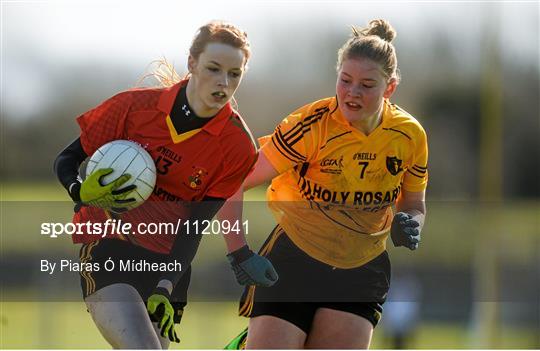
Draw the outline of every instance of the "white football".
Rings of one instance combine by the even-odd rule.
[[[150,197],[154,188],[156,181],[156,170],[154,162],[150,155],[145,149],[135,142],[124,140],[115,140],[102,146],[91,156],[86,167],[86,177],[99,169],[108,168],[112,168],[113,172],[103,177],[101,181],[103,185],[108,184],[124,174],[130,174],[131,178],[119,188],[119,190],[133,184],[136,185],[136,189],[131,192],[128,197],[137,199],[134,203],[121,206],[130,209],[132,209],[140,205]]]

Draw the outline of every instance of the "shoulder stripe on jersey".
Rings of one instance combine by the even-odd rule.
[[[284,134],[284,139],[289,140],[298,134],[301,130],[305,132],[309,131],[309,128],[305,128],[316,122],[328,111],[328,107],[323,107],[325,108],[320,108],[316,109],[314,114],[307,116],[304,120],[300,121],[290,130]]]
[[[275,138],[272,138],[272,142],[276,148],[278,152],[291,161],[297,163],[300,161],[296,160],[295,160],[291,158],[285,153],[279,147],[274,139]]]
[[[400,133],[401,134],[408,138],[410,140],[412,140],[412,138],[405,133],[399,130],[391,128],[383,128],[383,130],[388,130]]]
[[[413,166],[412,169],[420,174],[423,174],[427,172],[427,169],[420,169],[416,166]]]
[[[279,133],[274,133],[276,134],[272,137],[272,141],[278,151],[284,155],[287,158],[292,161],[296,163],[302,162],[306,160],[306,158],[293,149],[287,146],[283,141]]]
[[[420,170],[427,170],[427,166],[425,167],[415,164],[414,167],[419,169]]]
[[[305,156],[295,150],[294,151],[293,144],[292,144],[286,141],[281,132],[281,129],[278,127],[275,134],[276,139],[278,140],[285,150],[291,153],[291,155],[292,155],[305,160]]]
[[[411,169],[406,170],[411,174],[419,178],[424,178],[424,175],[418,175],[412,172]]]
[[[326,147],[329,142],[337,138],[347,134],[352,133],[352,131],[348,131],[346,132],[345,132],[341,134],[339,134],[327,140],[325,144],[322,146],[321,146],[320,150],[321,150],[325,147]]]
[[[303,126],[300,134],[299,132],[295,133],[296,136],[294,140],[290,140],[295,136],[290,136],[287,140],[289,145],[292,146],[304,137],[306,133],[310,132],[310,126],[313,124],[318,122],[322,117],[320,114],[317,118],[313,119],[306,124],[303,124]]]
[[[279,125],[272,138],[273,144],[276,146],[277,150],[290,160],[297,163],[306,161],[306,157],[294,149],[293,146],[305,136],[310,130],[310,126],[314,123],[318,122],[328,110],[328,107],[315,109],[315,113],[305,118],[296,124],[292,129],[283,134]]]

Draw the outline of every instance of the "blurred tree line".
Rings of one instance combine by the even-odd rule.
[[[478,191],[481,76],[481,61],[455,51],[447,34],[442,33],[433,35],[430,40],[414,45],[397,41],[396,46],[403,80],[392,100],[419,119],[427,131],[430,149],[429,169],[430,173],[429,197],[433,199],[461,199],[476,198]],[[132,87],[144,74],[144,66],[137,70],[115,63],[76,64],[57,67],[36,57],[27,58],[28,62],[49,73],[47,81],[48,103],[28,118],[18,118],[16,109],[2,108],[2,161],[0,167],[0,175],[3,181],[46,181],[54,179],[52,164],[58,152],[79,134],[76,117],[117,92]],[[339,31],[326,30],[326,37],[298,37],[298,43],[310,42],[309,46],[291,44],[262,49],[257,55],[265,57],[267,64],[263,68],[250,69],[236,96],[240,111],[256,137],[269,133],[282,118],[295,109],[313,100],[334,94],[336,52],[344,40],[342,27]],[[540,153],[539,74],[538,59],[535,64],[520,60],[505,60],[502,65],[503,117],[503,185],[505,198],[540,198]],[[274,34],[276,43],[287,42],[289,33],[282,32]],[[183,72],[183,67],[177,66],[178,71]],[[306,57],[315,58],[307,63]]]

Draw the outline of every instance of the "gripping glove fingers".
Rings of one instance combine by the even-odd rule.
[[[165,288],[156,288],[153,294],[148,298],[147,307],[148,313],[154,317],[158,322],[158,326],[161,336],[167,338],[173,342],[179,342],[179,339],[174,329],[174,310],[170,302],[170,294]]]
[[[131,178],[131,175],[129,174],[124,174],[122,175],[110,183],[104,186],[110,190],[111,194],[115,195],[114,192],[114,190],[118,189],[120,187],[125,183]],[[100,178],[100,182],[101,184],[101,180]]]
[[[408,227],[407,227],[403,229],[403,233],[410,237],[410,239],[420,240],[420,234],[418,228]]]
[[[404,227],[411,227],[415,228],[419,226],[419,223],[415,220],[411,218],[399,223]]]
[[[266,287],[272,286],[278,279],[278,275],[270,261],[264,257],[253,253],[246,245],[241,248],[227,255],[232,267],[234,273],[239,284],[244,285],[258,285]]]
[[[117,200],[125,200],[131,191],[135,189],[135,185],[131,185],[123,189],[118,190],[119,187],[128,181],[132,177],[128,174],[125,174],[119,177],[107,185],[102,185],[102,178],[107,175],[113,172],[112,168],[106,168],[102,169],[98,169],[87,177],[80,187],[80,199],[85,204],[107,209],[115,206]]]
[[[180,340],[176,333],[174,325],[174,320],[172,315],[171,315],[166,318],[162,319],[162,322],[160,328],[160,335],[165,338],[169,339],[172,342],[180,343]]]
[[[180,340],[177,334],[175,329],[174,324],[173,324],[169,331],[168,335],[166,337],[172,342],[179,343],[180,341]]]
[[[128,193],[137,188],[138,187],[134,184],[133,184],[121,189],[114,188],[111,192],[112,195],[119,195],[123,194]],[[128,176],[126,181],[130,179],[130,175],[128,174],[126,174],[117,179],[119,179],[125,176]],[[125,181],[121,183],[123,184],[118,185],[120,186],[125,183]]]
[[[400,212],[396,213],[393,220],[399,222],[404,222],[407,220],[412,218],[413,217],[409,214],[404,212]]]
[[[417,249],[421,238],[419,228],[418,228],[420,224],[415,220],[411,218],[413,217],[407,213],[399,212],[394,217],[391,228],[391,238],[393,243],[395,247],[401,246],[405,246],[411,250]]]

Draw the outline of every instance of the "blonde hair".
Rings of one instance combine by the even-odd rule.
[[[399,69],[397,67],[397,58],[394,46],[391,41],[398,35],[388,21],[381,19],[370,20],[367,28],[358,28],[352,25],[352,37],[338,50],[337,70],[339,71],[344,61],[348,59],[367,58],[381,65],[383,71],[388,79],[395,78],[399,83],[400,77]]]
[[[232,24],[221,21],[211,21],[198,29],[193,39],[189,50],[190,56],[197,60],[208,44],[214,42],[229,45],[243,51],[245,58],[244,66],[246,66],[251,54],[250,44],[247,38],[247,34]],[[181,77],[176,71],[173,65],[166,60],[165,57],[150,64],[156,67],[152,69],[150,73],[142,77],[139,81],[140,83],[150,77],[156,79],[159,87],[169,87],[189,77],[189,73]]]

